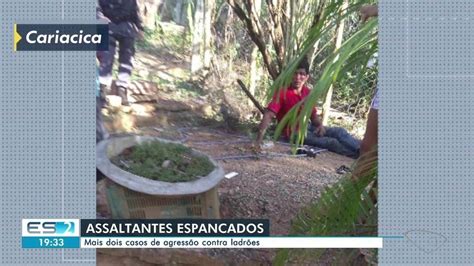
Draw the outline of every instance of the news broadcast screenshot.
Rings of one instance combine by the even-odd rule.
[[[0,4],[1,29],[0,158],[1,193],[1,265],[90,265],[113,266],[195,265],[474,265],[472,196],[473,188],[473,75],[474,1],[370,0],[48,0],[3,0]]]

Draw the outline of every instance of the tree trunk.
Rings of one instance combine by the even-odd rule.
[[[257,81],[260,74],[259,71],[260,73],[257,63],[258,47],[255,45],[253,45],[251,56],[250,69],[250,80],[249,91],[254,97],[256,91]],[[261,4],[262,6],[261,0],[255,0],[255,11],[258,17],[260,16],[261,10]],[[249,99],[249,104],[251,104],[251,102]]]
[[[324,1],[320,1],[317,6],[315,10],[315,15],[313,19],[311,27],[313,27],[320,23],[321,17],[323,16],[325,5],[326,7],[326,2]],[[308,53],[310,56],[310,60],[309,62],[310,66],[310,70],[311,72],[314,68],[314,61],[318,52],[319,48],[320,40],[322,39],[318,39]]]
[[[215,0],[205,0],[205,7],[204,28],[204,66],[205,68],[209,68],[211,63],[212,55],[212,42],[213,38],[212,31],[212,19],[214,15],[215,4]]]
[[[279,18],[283,15],[280,8],[281,6],[279,3],[267,2],[268,8],[271,8],[271,12],[272,19],[267,21],[269,25],[260,23],[260,19],[255,13],[254,3],[253,0],[238,1],[234,0],[226,0],[227,2],[232,8],[234,12],[245,25],[249,36],[256,45],[261,53],[263,62],[267,69],[270,76],[274,80],[278,77],[282,65],[279,65],[280,60],[277,59],[282,57],[284,55],[278,55],[282,48],[277,46],[282,43],[280,42],[282,38],[278,39],[278,36],[282,37],[281,27],[278,23],[282,20]],[[267,46],[268,42],[271,38],[275,51],[276,55],[272,56],[272,51]]]
[[[142,20],[145,27],[153,31],[156,27],[156,17],[158,14],[158,9],[160,5],[164,4],[162,0],[141,0],[137,1],[141,15]]]
[[[173,20],[179,25],[183,25],[182,18],[182,12],[183,4],[183,0],[176,0],[176,3],[173,12]]]
[[[314,67],[314,60],[316,59],[316,55],[318,51],[319,47],[320,40],[317,40],[311,49],[308,53],[310,56],[309,60],[310,68],[310,72],[313,71]]]
[[[183,12],[183,18],[182,20],[185,27],[190,30],[191,34],[192,34],[193,31],[192,31],[194,23],[193,11],[193,7],[194,5],[193,0],[186,0],[184,4],[183,3],[183,8],[185,9]]]
[[[202,69],[203,63],[201,55],[202,55],[202,51],[204,31],[204,0],[196,0],[196,5],[194,17],[194,24],[192,44],[191,72],[192,75],[194,75]]]
[[[327,92],[325,101],[323,105],[323,116],[322,121],[323,125],[327,125],[329,118],[329,113],[332,99],[333,89],[333,85],[331,85]],[[343,37],[344,29],[345,19],[342,19],[339,24],[336,32],[337,36],[336,39],[335,50],[339,49],[341,46]],[[348,0],[345,0],[342,6],[343,11],[341,12],[345,12],[345,8],[346,10],[348,6]],[[335,61],[338,60],[338,55],[335,59]]]

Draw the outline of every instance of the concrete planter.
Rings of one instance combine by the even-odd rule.
[[[113,218],[219,218],[219,204],[217,192],[217,186],[224,176],[224,171],[215,161],[209,158],[216,168],[208,175],[193,181],[173,183],[152,180],[144,177],[138,176],[123,170],[111,162],[110,158],[120,154],[125,149],[141,143],[153,141],[159,141],[167,143],[177,143],[155,137],[137,136],[126,136],[128,137],[113,138],[102,141],[97,146],[97,168],[106,176],[110,179],[107,185],[107,198]],[[206,156],[205,154],[193,150],[193,153]]]

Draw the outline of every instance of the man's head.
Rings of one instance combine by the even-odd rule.
[[[293,76],[292,84],[292,88],[299,89],[305,84],[309,77],[309,66],[308,62],[306,58],[303,58],[301,62],[299,64]]]

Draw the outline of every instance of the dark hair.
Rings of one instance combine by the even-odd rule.
[[[305,69],[306,73],[309,74],[309,64],[306,56],[304,56],[301,60],[297,68],[298,69]]]

